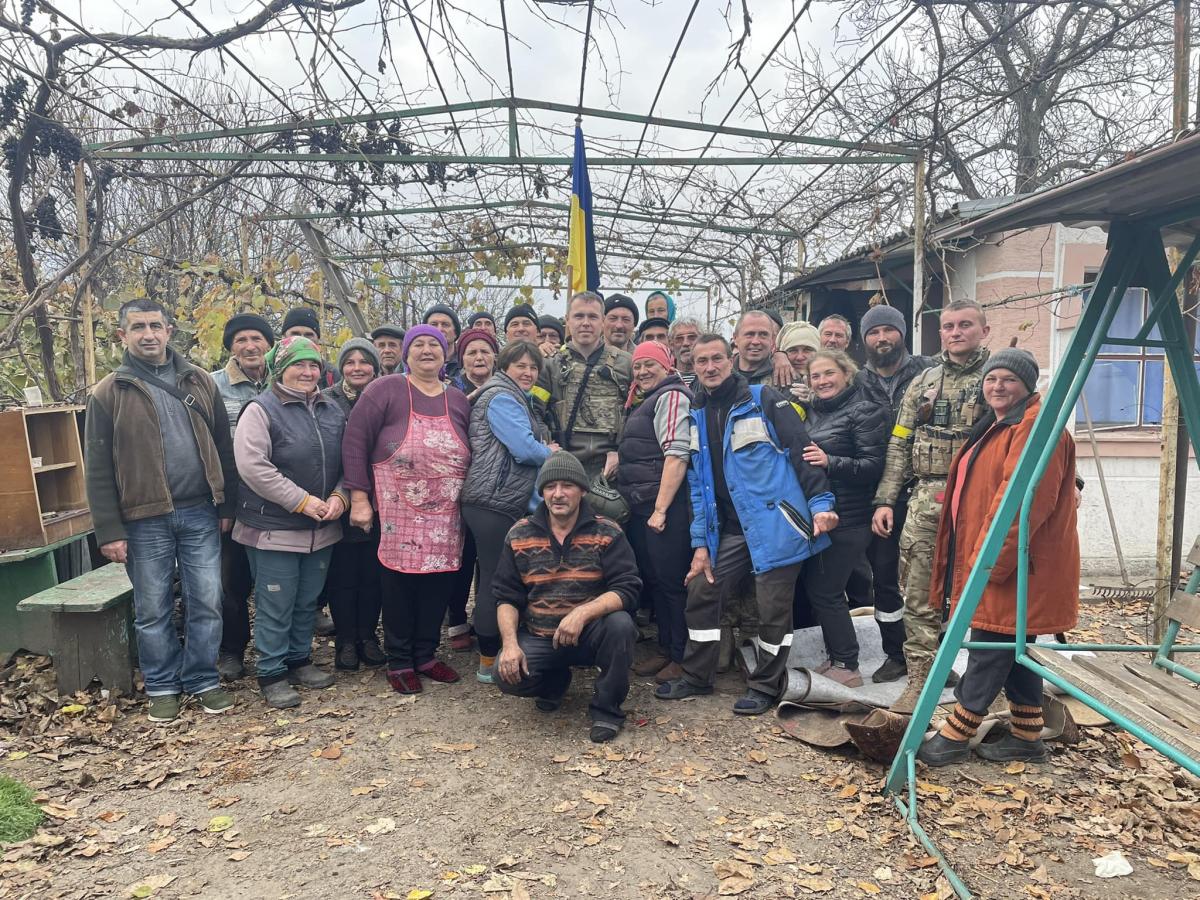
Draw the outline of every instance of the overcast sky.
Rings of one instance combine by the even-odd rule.
[[[647,114],[691,5],[690,0],[600,0],[599,9],[619,8],[618,15],[594,16],[584,105]],[[335,38],[359,87],[379,108],[442,103],[409,19],[394,15],[386,33],[392,49],[387,53],[376,0],[367,0],[362,7],[339,15]],[[551,25],[535,12],[533,0],[506,0],[516,95],[574,105],[577,101],[587,5],[544,4],[541,9],[565,25]],[[732,40],[741,32],[739,1],[732,3],[732,35],[726,17],[730,0],[701,0],[654,114],[666,117],[719,122],[746,81],[735,70],[705,99],[705,90],[724,64]],[[314,94],[306,67],[311,61],[316,40],[310,32],[295,29],[290,37],[277,31],[244,39],[231,48],[268,82],[279,87],[296,109],[331,115],[365,112],[367,107],[322,49],[317,64],[322,87],[333,102],[324,103]],[[451,14],[465,50],[456,71],[443,40],[422,27],[450,103],[507,95],[507,76],[499,0],[455,0],[469,14]],[[62,7],[91,30],[195,35],[200,29],[181,14],[174,0],[73,0]],[[853,35],[833,33],[836,10],[832,3],[814,3],[781,49],[790,53],[855,54]],[[752,0],[753,26],[741,58],[752,73],[796,15],[797,7],[786,0]],[[213,32],[248,17],[261,7],[258,0],[196,0],[187,8]],[[523,134],[523,152],[570,155],[571,116],[530,113],[531,120],[557,127],[561,137],[531,130]],[[631,153],[642,126],[589,118],[584,125],[592,155],[612,148],[611,137],[631,141],[623,151]],[[768,67],[754,83],[772,118],[785,77],[778,67]],[[652,129],[649,138],[699,151],[708,135]],[[627,170],[593,173],[593,187],[599,192],[620,193]],[[749,110],[738,109],[728,124],[760,128],[775,125]],[[223,77],[236,93],[250,81],[243,71],[227,60]],[[428,202],[428,196],[414,185],[399,200],[415,205]],[[428,21],[429,1],[411,2],[417,18]],[[704,295],[683,301],[696,313]],[[384,74],[377,72],[381,55],[388,65]],[[498,83],[498,87],[469,63],[466,57]],[[207,55],[207,68],[214,71],[216,56]],[[500,130],[487,134],[493,141],[504,134]],[[727,142],[729,151],[740,147],[736,141]],[[596,225],[607,230],[612,219]]]

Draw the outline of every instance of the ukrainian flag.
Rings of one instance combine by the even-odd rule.
[[[593,232],[592,199],[583,135],[581,126],[576,125],[574,155],[572,167],[572,192],[569,217],[569,239],[567,263],[572,267],[571,293],[587,290],[598,291],[600,284]]]

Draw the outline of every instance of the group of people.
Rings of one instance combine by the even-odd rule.
[[[320,322],[309,307],[289,311],[279,334],[257,313],[236,314],[225,326],[226,366],[209,376],[170,347],[171,317],[155,300],[132,300],[119,311],[125,359],[94,391],[86,411],[88,492],[101,553],[128,567],[134,590],[138,649],[152,721],[171,721],[187,693],[207,712],[222,712],[234,702],[220,682],[244,676],[244,653],[253,635],[258,685],[265,703],[281,709],[301,703],[299,688],[328,688],[335,677],[311,662],[318,609],[328,604],[334,630],[336,669],[383,666],[392,689],[404,694],[461,677],[438,653],[444,624],[453,650],[478,649],[477,679],[552,711],[561,704],[576,666],[598,667],[590,709],[592,740],[610,741],[622,726],[631,673],[656,679],[655,696],[666,702],[709,693],[740,639],[747,683],[732,712],[751,716],[771,709],[784,690],[794,627],[819,625],[829,657],[817,672],[848,687],[909,678],[893,710],[910,713],[928,675],[944,617],[957,598],[1038,408],[1038,364],[1022,349],[988,352],[986,312],[971,300],[949,303],[941,312],[941,353],[929,359],[906,351],[906,318],[888,305],[871,306],[858,323],[864,367],[849,356],[855,325],[836,314],[813,326],[754,309],[741,314],[730,340],[677,313],[673,297],[656,290],[641,309],[630,297],[582,291],[571,296],[562,321],[518,302],[501,320],[437,304],[409,329],[387,324],[341,345],[331,366],[321,347]],[[987,751],[1004,759],[1040,758],[1041,684],[1004,650],[978,650],[958,686],[956,712],[921,754],[931,765],[957,760],[1001,688],[1013,705],[1013,733]],[[1034,504],[1030,541],[1055,553],[1055,563],[1037,571],[1030,603],[1030,634],[1064,631],[1074,624],[1077,553],[1073,443],[1065,433]],[[1015,628],[1015,528],[975,615],[976,640],[993,640]],[[864,676],[851,610],[873,605],[887,661]],[[639,624],[658,626],[654,651],[635,661]],[[173,583],[177,570],[184,609],[182,643],[175,625]]]

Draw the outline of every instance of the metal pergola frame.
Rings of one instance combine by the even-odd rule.
[[[571,166],[573,159],[565,156],[531,156],[520,153],[520,128],[542,128],[539,124],[521,120],[519,111],[539,111],[652,126],[771,142],[775,145],[768,154],[739,155],[599,156],[589,158],[589,168],[620,167],[708,166],[892,165],[910,163],[914,165],[914,209],[918,226],[923,217],[922,154],[918,148],[896,144],[845,140],[655,116],[514,97],[505,97],[348,115],[146,137],[86,145],[86,150],[96,159],[156,161],[308,163],[390,165],[452,164],[503,167]],[[186,146],[226,138],[248,138],[355,125],[369,125],[442,116],[492,110],[506,111],[508,155],[442,154],[426,152],[387,154],[352,152],[321,153],[267,150],[207,150]],[[346,222],[376,217],[438,216],[445,226],[445,213],[492,213],[503,210],[567,213],[568,204],[530,199],[486,201],[481,197],[480,202],[376,209],[359,212],[309,211],[248,217],[247,222],[330,219]],[[652,210],[594,209],[594,216],[698,231],[696,238],[707,232],[757,236],[788,241],[802,240],[794,230],[768,226],[699,222],[682,215],[657,214]],[[718,255],[699,261],[685,252],[673,257],[606,250],[604,256],[715,272],[742,268]],[[447,254],[495,251],[500,247],[481,246],[454,250],[412,250],[342,255],[336,260],[406,259]],[[531,216],[514,224],[532,229],[565,230]],[[787,155],[784,148],[808,147],[839,152]],[[504,127],[505,123],[477,122],[481,129]]]

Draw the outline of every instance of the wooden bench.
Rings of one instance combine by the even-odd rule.
[[[1200,760],[1200,685],[1154,664],[1154,655],[1159,647],[1148,647],[1146,656],[1124,652],[1113,652],[1067,657],[1064,653],[1029,644],[1026,651],[1031,658],[1124,716],[1192,760]],[[1193,593],[1178,590],[1166,610],[1167,620],[1187,628],[1200,630],[1200,599]],[[1200,538],[1188,560],[1200,567]],[[1181,654],[1180,663],[1191,670],[1193,653]]]
[[[49,613],[51,617],[51,650],[59,693],[66,696],[83,689],[97,679],[113,694],[132,695],[133,685],[132,587],[124,565],[109,564],[23,599],[16,605],[20,613]]]

